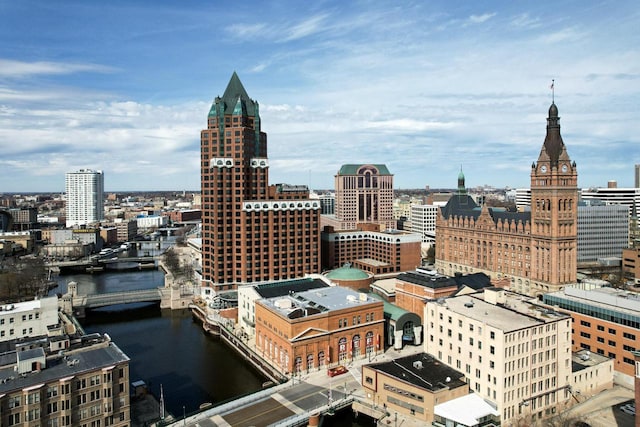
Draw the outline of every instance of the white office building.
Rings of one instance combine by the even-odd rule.
[[[47,297],[45,298],[11,304],[5,304],[0,306],[0,342],[7,341],[29,337],[48,336],[54,331],[59,329],[58,306],[58,302],[57,297]]]
[[[88,169],[82,169],[75,172],[70,172],[66,174],[65,179],[66,203],[66,226],[71,227],[89,224],[98,222],[104,219],[104,176],[102,171],[96,171]]]
[[[436,220],[440,208],[435,205],[421,205],[415,205],[411,206],[410,222],[411,226],[409,231],[420,234],[423,242],[421,243],[431,245],[435,244],[435,228]]]

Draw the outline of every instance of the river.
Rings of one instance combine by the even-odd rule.
[[[217,404],[259,390],[266,379],[219,339],[206,334],[188,310],[161,310],[157,304],[129,304],[88,311],[86,318],[79,320],[87,333],[107,333],[112,339],[130,358],[130,377],[132,381],[139,380],[146,381],[154,395],[159,396],[162,387],[167,411],[178,417],[197,411],[202,403]],[[114,292],[125,290],[146,289],[162,286],[164,279],[162,272],[154,270],[123,272],[106,272],[94,274],[57,275],[58,287],[51,292],[65,294],[69,281],[78,282],[78,293],[83,294]],[[361,417],[355,421],[350,410],[346,410],[325,421],[323,426],[373,426]]]

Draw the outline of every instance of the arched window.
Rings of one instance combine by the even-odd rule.
[[[367,355],[371,354],[374,350],[373,334],[374,333],[370,331],[366,333],[365,340],[365,344],[366,348],[365,351]]]
[[[307,371],[309,371],[313,368],[314,364],[314,357],[312,354],[308,354],[307,357]]]
[[[361,342],[360,335],[355,335],[352,340],[352,358],[355,358],[359,356],[361,352],[360,347]]]
[[[347,360],[347,339],[344,337],[338,341],[338,360],[341,364]]]

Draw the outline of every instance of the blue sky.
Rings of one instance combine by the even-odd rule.
[[[222,93],[235,70],[250,96],[259,102],[263,129],[268,135],[271,183],[307,184],[316,189],[334,188],[334,175],[344,163],[385,163],[394,175],[394,188],[454,187],[462,165],[468,186],[529,187],[530,164],[537,159],[544,137],[553,78],[565,145],[578,166],[580,187],[602,186],[615,179],[621,187],[633,186],[633,165],[640,162],[640,7],[636,1],[311,1],[62,1],[0,0],[0,192],[64,191],[64,172],[85,168],[104,170],[106,191],[145,190],[199,190],[199,136],[212,100]]]

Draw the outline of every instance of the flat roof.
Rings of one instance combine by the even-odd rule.
[[[403,357],[387,362],[376,363],[365,366],[420,388],[433,392],[443,389],[453,389],[467,385],[464,374],[444,364],[428,353],[420,353]]]
[[[624,313],[635,316],[640,316],[640,295],[636,293],[597,284],[583,283],[578,285],[565,287],[564,290],[543,295],[543,300],[548,296],[559,298],[590,305],[615,311],[620,313]],[[554,304],[550,300],[547,304]]]
[[[444,418],[466,426],[474,426],[478,424],[481,418],[488,416],[499,416],[500,414],[490,403],[475,393],[473,393],[439,404],[434,407],[434,414]]]
[[[273,282],[253,286],[255,290],[261,298],[269,298],[287,295],[291,293],[303,292],[314,289],[329,287],[327,283],[320,279],[314,278],[300,278],[302,279],[297,279]]]
[[[505,303],[495,304],[484,301],[485,292],[479,292],[471,294],[452,297],[435,302],[445,306],[451,311],[484,323],[505,332],[509,332],[532,327],[570,317],[566,315],[536,304],[535,299],[525,296],[501,290],[506,298]]]
[[[606,356],[591,352],[584,349],[579,351],[572,353],[572,372],[577,372],[584,369],[609,361],[611,359]]]
[[[294,311],[296,313],[295,318],[302,317],[325,312],[344,309],[356,306],[363,306],[382,303],[368,294],[357,292],[345,287],[337,286],[331,287],[321,288],[287,295],[259,300],[258,302],[290,318],[294,318]]]

